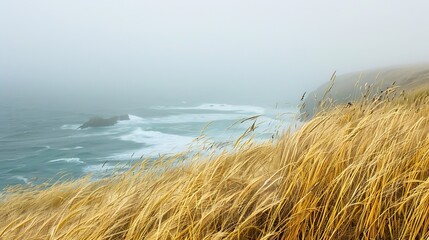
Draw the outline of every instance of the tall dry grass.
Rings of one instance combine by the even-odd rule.
[[[278,141],[261,144],[244,143],[233,153],[223,153],[216,157],[203,156],[169,167],[169,163],[152,165],[148,162],[143,162],[124,174],[97,182],[82,180],[76,182],[56,185],[44,190],[30,189],[16,190],[3,196],[0,205],[0,239],[359,239],[420,239],[429,237],[429,98],[424,94],[417,94],[412,100],[380,101],[342,106],[318,115],[294,133],[285,133]]]

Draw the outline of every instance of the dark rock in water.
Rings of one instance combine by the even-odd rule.
[[[117,117],[108,118],[108,119],[103,118],[99,117],[93,117],[89,119],[89,120],[79,127],[81,129],[92,127],[98,127],[111,126],[116,124],[118,119]]]
[[[94,117],[91,118],[86,122],[79,127],[79,129],[83,129],[91,127],[100,127],[111,126],[115,125],[118,121],[130,120],[129,115],[123,115],[119,116],[115,116],[110,118]]]

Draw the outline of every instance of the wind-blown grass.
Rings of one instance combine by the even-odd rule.
[[[286,133],[277,141],[255,144],[248,141],[231,154],[226,152],[211,158],[203,156],[169,168],[168,161],[152,167],[147,161],[118,176],[96,182],[86,180],[56,185],[44,190],[30,189],[16,190],[3,196],[0,205],[0,239],[358,239],[420,239],[429,237],[429,98],[424,94],[418,93],[412,100],[380,101],[342,106],[319,114],[294,133]]]

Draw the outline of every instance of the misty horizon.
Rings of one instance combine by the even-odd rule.
[[[19,0],[0,2],[0,100],[3,105],[38,105],[46,108],[83,109],[111,108],[116,109],[137,106],[178,105],[184,101],[190,104],[207,103],[219,103],[269,105],[280,103],[296,104],[304,92],[313,90],[328,80],[335,70],[338,74],[393,65],[429,62],[429,32],[424,31],[429,18],[426,13],[429,3],[422,1],[405,2],[399,1],[362,1],[353,3],[334,0],[321,2],[263,1],[219,1],[213,2],[179,1],[39,1]]]

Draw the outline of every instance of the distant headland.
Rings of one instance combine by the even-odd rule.
[[[303,102],[301,113],[307,117],[311,117],[317,112],[322,101],[330,99],[334,105],[341,104],[347,104],[365,97],[369,98],[381,93],[389,88],[394,88],[396,93],[400,93],[406,91],[412,91],[424,87],[429,86],[429,63],[425,64],[419,64],[388,67],[356,72],[332,77],[331,80],[322,85],[315,90],[307,94]]]

